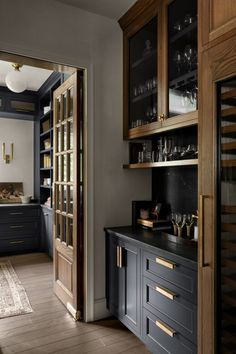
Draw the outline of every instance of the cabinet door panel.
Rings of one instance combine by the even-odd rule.
[[[128,243],[122,243],[123,257],[124,261],[123,274],[123,280],[124,284],[123,293],[123,306],[124,320],[133,328],[135,332],[140,332],[140,295],[141,291],[140,284],[140,250],[136,247]]]

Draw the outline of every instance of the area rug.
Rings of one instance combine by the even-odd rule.
[[[21,283],[10,262],[11,261],[0,261],[0,318],[4,318],[19,315],[25,314],[33,312],[33,311],[28,298],[25,290]]]

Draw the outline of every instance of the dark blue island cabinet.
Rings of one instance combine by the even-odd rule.
[[[174,238],[164,233],[147,231],[140,229],[133,229],[129,227],[106,228],[106,287],[107,309],[144,342],[153,354],[197,354],[197,249],[194,243],[189,242],[174,242]]]
[[[34,251],[39,251],[41,246],[40,233],[40,205],[36,204],[2,204],[0,207],[0,255],[29,252]]]

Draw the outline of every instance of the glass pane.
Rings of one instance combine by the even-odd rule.
[[[130,51],[129,56],[130,60],[129,65],[130,70],[129,75],[129,80],[130,84],[129,91],[129,99],[130,103],[129,110],[129,127],[132,128],[149,123],[153,122],[157,120],[157,22],[156,17],[146,25],[130,39],[129,44]]]
[[[72,182],[73,180],[73,154],[71,154],[73,153],[69,154],[69,168],[70,176],[69,181]]]
[[[68,244],[69,246],[73,246],[73,219],[69,218],[67,219],[68,225]]]
[[[235,333],[236,299],[236,127],[236,79],[232,79],[220,84],[218,88],[218,97],[221,98],[218,109],[219,139],[219,153],[220,157],[218,170],[219,174],[218,197],[219,202],[218,207],[218,223],[217,227],[218,233],[217,237],[218,247],[218,259],[217,263],[218,269],[218,289],[217,293],[218,297],[218,319],[220,332],[217,338],[220,338],[220,348],[219,353],[235,353]]]
[[[70,186],[69,189],[69,212],[68,210],[69,214],[73,214],[73,186]]]
[[[69,116],[72,116],[73,114],[73,88],[72,88],[68,91],[69,97]]]
[[[55,185],[55,198],[56,196],[55,201],[56,205],[55,206],[56,210],[60,210],[61,212],[61,185]]]
[[[61,97],[58,97],[57,101],[56,102],[57,108],[56,113],[57,111],[56,122],[57,123],[59,123],[61,120]]]
[[[62,180],[63,182],[67,182],[67,156],[65,155],[63,155],[61,156],[62,160]]]
[[[62,147],[63,151],[66,151],[67,149],[67,128],[66,124],[63,124],[62,127]]]
[[[56,214],[56,238],[62,239],[61,238],[61,221],[60,214]]]
[[[56,156],[56,168],[55,181],[60,182],[61,180],[61,158],[63,157],[59,156]]]
[[[197,74],[197,0],[174,0],[168,7],[168,51],[169,55],[168,62],[169,84],[169,117],[197,110],[197,95],[198,91]]]
[[[61,152],[62,145],[61,142],[61,128],[56,128],[57,140],[56,152]]]
[[[67,212],[67,186],[63,185],[65,186],[62,186],[63,190],[63,207],[62,211],[65,212]]]
[[[69,145],[69,149],[72,150],[73,148],[73,132],[74,134],[73,129],[73,123],[71,120],[69,123],[69,140],[70,138]]]
[[[61,227],[62,225],[61,230],[61,241],[66,243],[66,217],[62,215],[61,216]]]
[[[67,109],[66,94],[63,94],[63,119],[64,121],[67,117],[67,110],[65,109]]]

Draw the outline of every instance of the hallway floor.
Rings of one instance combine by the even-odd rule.
[[[65,308],[53,293],[52,280],[52,263],[50,259],[46,254],[40,253],[21,255],[9,257],[16,272],[26,290],[34,312],[30,314],[6,318],[0,320],[0,354],[20,353],[29,354],[44,354],[48,353],[69,354],[80,354],[84,353],[97,354],[115,354],[119,353],[128,354],[148,354],[149,352],[138,338],[125,328],[119,321],[112,319],[99,321],[92,323],[75,322],[67,312]]]

